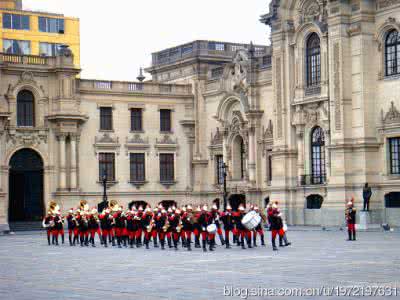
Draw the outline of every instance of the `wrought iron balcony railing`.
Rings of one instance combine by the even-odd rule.
[[[300,178],[300,184],[301,186],[314,185],[322,185],[326,183],[326,174],[313,174],[311,175],[301,175]]]

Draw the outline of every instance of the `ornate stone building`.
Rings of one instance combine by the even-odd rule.
[[[400,225],[400,0],[365,1],[272,0],[269,13],[260,20],[271,28],[271,47],[199,40],[152,54],[152,64],[147,70],[152,76],[152,81],[124,82],[88,80],[77,78],[80,70],[74,66],[71,52],[66,48],[56,57],[43,58],[30,56],[0,55],[0,226],[5,228],[14,221],[35,219],[43,214],[45,204],[51,199],[58,201],[65,210],[75,206],[81,198],[96,206],[102,199],[102,177],[106,176],[109,199],[117,199],[126,207],[132,202],[192,204],[211,203],[219,198],[222,204],[223,162],[227,165],[228,199],[234,207],[243,202],[264,205],[271,200],[279,200],[290,224],[335,226],[344,224],[344,200],[354,195],[357,206],[362,207],[362,187],[367,181],[373,188],[371,222]]]

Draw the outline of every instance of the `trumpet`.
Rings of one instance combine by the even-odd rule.
[[[178,225],[176,229],[178,233],[180,233],[183,227],[183,225],[182,220],[180,220]]]
[[[147,232],[150,233],[151,232],[153,228],[155,223],[154,220],[151,220],[150,224],[147,226]]]

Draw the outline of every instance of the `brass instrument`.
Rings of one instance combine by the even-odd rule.
[[[170,224],[168,219],[167,217],[164,225],[163,228],[162,228],[164,232],[167,232],[170,226]]]
[[[118,211],[119,207],[119,205],[117,201],[115,200],[111,200],[109,206],[110,210],[115,212]]]
[[[178,225],[176,228],[177,233],[180,233],[183,227],[183,224],[181,218]]]
[[[154,220],[153,219],[149,222],[151,223],[147,226],[147,232],[150,233],[152,231],[155,224]]]

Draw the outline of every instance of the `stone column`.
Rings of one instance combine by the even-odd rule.
[[[77,153],[76,149],[77,145],[76,139],[77,140],[76,136],[71,136],[70,138],[71,150],[71,154],[70,173],[70,188],[74,190],[75,189],[77,188]]]
[[[297,149],[298,153],[297,166],[298,171],[297,172],[298,176],[298,180],[301,180],[301,176],[306,174],[305,173],[305,159],[304,154],[305,156],[304,149],[304,130],[301,126],[297,126],[296,130],[297,142]]]
[[[255,139],[255,128],[253,127],[251,127],[249,131],[249,150],[248,148],[249,156],[248,170],[249,172],[249,180],[250,182],[254,182],[256,181],[255,166],[256,168],[255,161],[255,146],[256,148]]]
[[[62,134],[58,135],[59,147],[59,189],[62,190],[66,189],[66,136]]]

